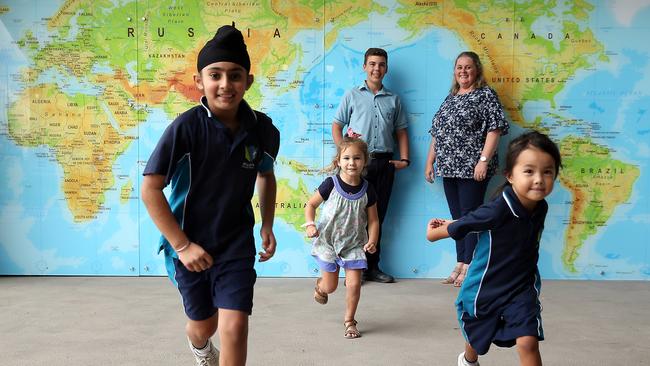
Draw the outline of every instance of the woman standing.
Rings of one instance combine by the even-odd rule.
[[[483,73],[483,68],[477,53],[466,51],[459,54],[455,61],[454,76],[450,93],[445,99],[433,118],[430,133],[432,137],[425,168],[425,179],[432,184],[436,175],[442,177],[445,194],[452,218],[457,219],[480,206],[483,202],[489,180],[495,173],[498,165],[497,148],[500,136],[506,134],[509,126],[496,92],[488,86]],[[464,239],[456,241],[457,264],[449,276],[441,282],[460,287],[472,258],[477,239],[476,235],[467,235]]]

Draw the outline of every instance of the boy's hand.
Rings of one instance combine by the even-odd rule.
[[[277,243],[272,229],[267,229],[263,227],[261,228],[260,233],[262,240],[262,249],[264,250],[258,253],[260,255],[259,262],[264,262],[270,259],[274,255],[276,248]]]
[[[306,233],[307,237],[312,238],[317,237],[319,234],[319,232],[315,225],[310,225],[305,228]]]
[[[376,243],[372,242],[369,242],[364,245],[363,250],[371,254],[375,253],[376,251]]]
[[[188,270],[192,272],[200,272],[205,270],[209,268],[213,265],[213,259],[210,254],[205,251],[201,246],[197,244],[192,242],[188,247],[178,254],[179,259]]]
[[[396,170],[399,170],[407,168],[409,166],[407,162],[399,160],[389,160],[389,163],[393,164]]]

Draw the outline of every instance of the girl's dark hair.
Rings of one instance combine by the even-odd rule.
[[[508,175],[512,173],[513,170],[518,157],[522,152],[528,148],[533,147],[542,151],[550,155],[553,159],[555,163],[555,177],[559,175],[559,170],[562,166],[560,152],[556,144],[545,134],[535,131],[531,131],[521,135],[514,139],[509,143],[505,158],[505,164],[504,175]],[[507,185],[511,185],[507,180],[495,191],[495,196],[499,195]]]
[[[504,174],[506,175],[511,174],[519,154],[530,146],[534,147],[550,155],[555,160],[555,177],[557,177],[561,166],[561,156],[557,145],[545,134],[536,131],[532,131],[523,134],[512,140],[509,144],[505,159],[505,165]]]

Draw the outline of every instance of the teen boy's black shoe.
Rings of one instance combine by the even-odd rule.
[[[367,281],[371,281],[383,283],[391,283],[395,282],[395,281],[394,277],[390,275],[385,273],[378,269],[374,269],[372,270],[368,270],[364,271],[363,278],[363,280]]]

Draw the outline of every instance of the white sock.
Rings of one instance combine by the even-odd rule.
[[[209,338],[206,344],[206,345],[201,348],[198,348],[193,345],[190,340],[190,345],[193,352],[198,356],[203,357],[208,356],[208,355],[211,350],[213,346],[211,341]]]
[[[462,356],[463,360],[463,364],[466,366],[474,366],[478,365],[478,358],[476,361],[472,362],[468,361],[465,357],[465,355],[463,352]]]

